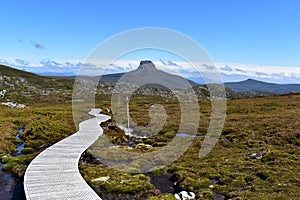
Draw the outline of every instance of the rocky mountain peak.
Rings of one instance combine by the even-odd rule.
[[[153,61],[145,60],[143,61],[141,61],[139,66],[138,69],[138,70],[149,71],[153,70],[157,70],[155,66],[152,62]]]

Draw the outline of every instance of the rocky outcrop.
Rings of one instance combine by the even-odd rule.
[[[137,70],[139,70],[145,72],[150,71],[157,70],[157,69],[153,63],[151,61],[145,60],[146,61],[141,61],[139,66]]]
[[[26,106],[22,104],[11,102],[3,102],[5,103],[1,103],[1,105],[4,105],[11,108],[26,108]]]

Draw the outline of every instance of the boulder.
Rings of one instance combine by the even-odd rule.
[[[135,148],[135,149],[146,150],[152,150],[153,148],[151,145],[142,143],[140,143],[136,145]]]
[[[176,194],[175,193],[175,198],[178,200],[194,200],[195,198],[195,193],[193,192],[181,191],[180,193]]]
[[[254,153],[248,156],[250,157],[248,158],[253,159],[262,159],[263,156],[262,153]]]

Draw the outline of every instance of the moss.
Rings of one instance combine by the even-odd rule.
[[[80,167],[80,170],[83,175],[83,176],[92,186],[99,185],[109,192],[125,193],[129,193],[134,194],[142,191],[146,191],[151,190],[155,188],[150,182],[150,178],[142,174],[137,174],[135,175],[105,167],[101,165],[96,166],[92,165],[86,165]],[[90,181],[96,178],[102,177],[106,176],[110,177],[109,181],[103,182],[97,182],[97,183]]]
[[[150,138],[146,138],[144,142],[145,144],[149,144],[152,145],[156,142],[154,138],[148,137]]]
[[[27,158],[24,156],[13,157],[9,155],[6,155],[2,157],[1,161],[3,164],[10,163],[16,163],[21,164],[24,160],[25,159]]]
[[[16,163],[14,163],[10,162],[10,163],[3,164],[2,169],[2,170],[7,172],[8,171],[12,171],[12,170],[16,165]]]
[[[142,172],[137,168],[131,167],[130,167],[128,168],[126,168],[126,172],[132,174],[138,174]]]
[[[22,151],[23,154],[30,154],[35,152],[35,149],[34,149],[30,147],[25,147]]]
[[[13,174],[15,174],[18,178],[19,176],[19,178],[23,176],[25,172],[27,167],[24,165],[16,165],[12,170]]]
[[[231,183],[231,185],[234,187],[239,187],[244,186],[245,182],[243,178],[239,177],[240,178],[234,179]]]
[[[180,187],[184,190],[193,191],[203,188],[208,188],[211,183],[210,179],[206,178],[201,178],[195,179],[191,177],[186,177],[183,181],[179,183]]]
[[[220,194],[224,196],[226,196],[230,191],[231,190],[229,186],[225,185],[215,185],[213,189],[214,192]]]
[[[225,176],[223,175],[221,179],[220,177],[219,184],[224,185],[230,185],[233,180],[233,178],[229,176]]]
[[[209,187],[210,184],[211,186],[211,182],[209,178],[203,178],[205,179],[201,179],[199,180],[198,178],[199,183],[200,187],[205,188]]]
[[[235,130],[231,128],[226,128],[222,130],[222,135],[228,135],[235,132]]]
[[[165,133],[164,132],[164,136],[168,138],[172,138],[176,135],[176,131],[172,130],[170,131],[169,131]]]
[[[11,162],[14,158],[12,156],[8,155],[4,155],[1,157],[1,161],[3,164]]]
[[[156,176],[159,175],[166,173],[166,168],[163,166],[157,166],[159,167],[155,167],[150,170],[149,169],[149,173],[150,173]]]
[[[163,195],[153,196],[147,199],[148,200],[175,200],[177,199],[173,196],[175,195],[169,194],[161,194]]]
[[[264,171],[259,170],[261,171],[256,172],[256,176],[257,176],[262,180],[267,180],[268,176],[269,178],[268,172]]]
[[[245,182],[248,183],[249,183],[255,179],[256,178],[252,175],[247,175],[245,178]]]
[[[204,189],[200,190],[198,193],[197,191],[197,197],[198,195],[199,199],[214,200],[215,198],[215,196],[212,190],[208,189]]]
[[[180,187],[183,190],[193,191],[198,188],[199,185],[197,181],[194,179],[190,177],[186,177],[180,184],[179,182]]]

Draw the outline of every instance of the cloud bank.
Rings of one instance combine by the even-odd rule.
[[[203,78],[201,73],[208,74],[212,70],[217,70],[222,78],[223,82],[229,82],[245,80],[245,79],[250,78],[263,81],[283,84],[286,83],[300,83],[300,67],[261,66],[225,63],[193,63],[193,64],[185,62],[177,62],[169,60],[165,61],[161,59],[158,61],[152,61],[158,69],[172,74],[179,75],[199,83],[203,83]],[[33,64],[30,61],[18,58],[13,60],[1,59],[0,57],[0,64],[7,65],[19,69],[43,75],[55,75],[74,76],[78,73],[80,69],[84,69],[84,75],[89,75],[93,76],[105,74],[120,73],[127,72],[138,68],[140,60],[118,60],[106,66],[103,61],[99,60],[91,62],[71,61],[64,61],[64,62],[47,59],[42,60],[38,63]]]

